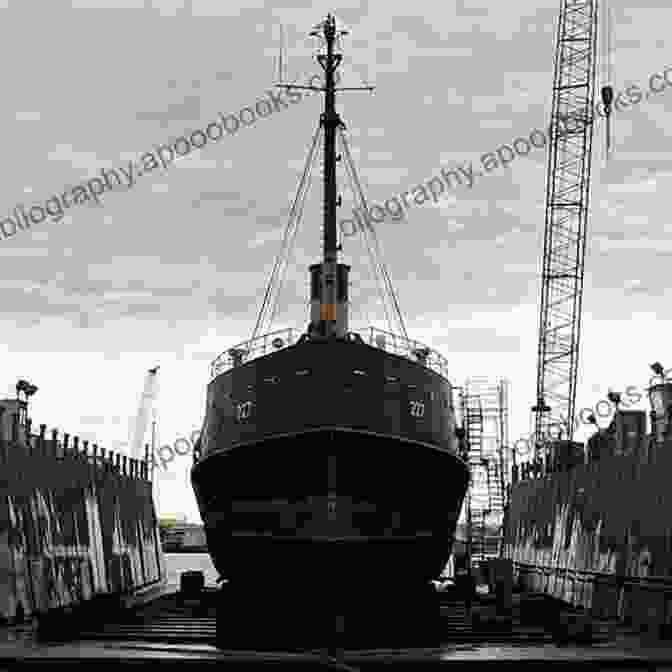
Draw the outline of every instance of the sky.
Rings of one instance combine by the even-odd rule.
[[[199,0],[189,1],[17,1],[0,3],[0,47],[5,65],[2,118],[5,162],[0,218],[10,217],[20,203],[27,209],[159,147],[264,99],[275,82],[280,23],[286,39],[284,81],[302,83],[319,71],[310,30],[332,10],[352,33],[343,40],[342,87],[375,86],[375,92],[343,92],[337,101],[368,201],[382,203],[451,168],[549,124],[558,0],[399,2],[395,0],[278,3]],[[129,420],[135,416],[147,369],[159,364],[158,420],[160,443],[171,443],[202,425],[210,360],[251,335],[318,119],[321,101],[316,95],[279,110],[139,178],[131,188],[119,187],[68,211],[59,222],[49,218],[0,242],[1,366],[7,396],[20,376],[39,386],[30,411],[34,420],[117,450],[127,450]],[[510,441],[528,432],[534,394],[546,170],[544,150],[536,150],[432,203],[412,208],[405,220],[381,222],[376,228],[410,336],[443,353],[455,384],[470,376],[506,377],[511,383]],[[670,366],[667,276],[672,249],[668,196],[672,181],[672,88],[618,114],[614,124],[615,150],[605,166],[603,128],[596,133],[584,293],[577,408],[594,405],[610,388],[645,387],[653,359]],[[672,10],[662,1],[611,0],[613,85],[618,91],[635,82],[645,89],[650,75],[670,65]],[[320,183],[314,180],[274,327],[306,327],[308,265],[321,257]],[[352,265],[352,326],[384,325],[358,235],[343,240],[344,260]],[[186,476],[192,460],[181,456],[161,478],[160,511],[199,519]],[[353,206],[341,171],[342,218]]]

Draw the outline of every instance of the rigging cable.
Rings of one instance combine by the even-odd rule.
[[[308,155],[301,180],[294,201],[290,210],[287,226],[284,233],[281,249],[277,256],[265,294],[253,333],[251,341],[256,339],[260,333],[269,308],[269,298],[276,284],[280,267],[286,254],[297,207],[304,189],[309,171],[310,166],[314,159],[315,152],[321,132],[319,125],[313,138],[313,142]]]
[[[385,315],[386,322],[390,331],[394,330],[387,303],[385,289],[382,283],[382,279],[378,263],[375,256],[375,252],[372,248],[365,228],[362,232],[364,242],[370,263],[370,269],[373,275],[373,279],[377,289]],[[356,186],[356,179],[353,173],[353,168],[346,159],[345,166],[350,188],[355,198],[356,205],[362,205],[357,203],[358,193]],[[342,139],[339,134],[339,138],[342,145]]]
[[[388,272],[384,262],[381,247],[377,236],[373,227],[369,227],[372,238],[378,258],[378,263],[382,273],[389,295],[393,302],[395,314],[402,334],[408,341],[408,336],[395,292]],[[368,208],[361,184],[357,175],[345,134],[341,130],[340,135],[346,155],[346,161],[350,166],[360,200],[365,212],[368,212]]]
[[[308,168],[308,172],[306,181],[306,185],[299,200],[296,214],[295,221],[284,259],[284,264],[281,269],[276,287],[275,298],[271,301],[272,309],[271,316],[268,323],[269,330],[276,316],[279,305],[279,300],[294,245],[304,211],[307,196],[310,189],[312,177],[312,172],[315,164],[313,151]],[[322,136],[322,129],[320,128],[315,143],[315,148],[319,144]]]

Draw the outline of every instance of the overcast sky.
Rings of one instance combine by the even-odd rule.
[[[353,32],[345,41],[341,86],[376,85],[375,93],[344,93],[337,100],[368,200],[382,203],[456,164],[464,163],[549,123],[554,46],[559,0],[344,1],[337,7],[319,0],[286,4],[228,0],[161,1],[20,0],[2,3],[0,30],[3,70],[4,175],[0,218],[8,217],[18,203],[30,208],[108,169],[126,165],[156,147],[263,99],[273,84],[280,22],[287,42],[285,79],[302,83],[319,71],[309,30],[331,10]],[[31,414],[34,420],[115,448],[128,439],[128,418],[135,415],[146,369],[160,363],[160,442],[186,435],[202,423],[209,361],[251,334],[321,108],[315,95],[138,179],[132,189],[103,194],[100,204],[74,206],[59,223],[47,220],[0,242],[3,384],[9,394],[19,376],[39,385]],[[436,203],[413,208],[406,221],[380,223],[377,228],[410,335],[441,351],[448,360],[452,379],[459,384],[468,376],[508,377],[512,385],[511,441],[527,431],[535,387],[540,258],[543,239],[545,151],[536,150]],[[611,386],[645,385],[653,359],[670,367],[668,278],[672,250],[669,197],[672,186],[672,89],[617,115],[614,155],[607,169],[602,162],[603,127],[597,135],[586,272],[578,407],[594,405]],[[672,12],[665,1],[612,0],[614,87],[619,90],[635,82],[645,89],[649,75],[672,64],[670,59]],[[320,258],[320,180],[314,180],[276,325],[306,327],[308,264]],[[352,263],[353,326],[383,325],[358,236],[343,242],[345,262]],[[162,512],[183,511],[195,519],[196,506],[186,483],[187,458],[178,458],[161,486]],[[352,197],[344,185],[342,217],[351,210]]]

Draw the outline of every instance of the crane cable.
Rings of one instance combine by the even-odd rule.
[[[601,97],[605,115],[605,130],[606,134],[605,139],[605,167],[608,162],[612,151],[612,117],[611,113],[614,96],[613,86],[611,84],[613,76],[613,66],[611,57],[612,47],[612,26],[613,24],[611,10],[607,3],[607,0],[602,0],[601,8],[604,17],[602,23],[602,48],[601,52],[603,85],[601,89]]]

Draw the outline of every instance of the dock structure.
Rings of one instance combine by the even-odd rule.
[[[515,580],[525,589],[544,593],[589,611],[594,615],[631,624],[666,640],[672,633],[672,526],[664,517],[670,503],[668,476],[672,468],[672,383],[662,379],[649,387],[651,430],[646,434],[646,415],[644,411],[616,409],[609,427],[595,431],[585,446],[567,441],[556,441],[550,448],[548,459],[525,464],[513,470],[513,484],[507,516],[502,555],[513,562]]]
[[[166,572],[152,497],[149,460],[135,460],[55,429],[47,436],[46,425],[40,425],[38,435],[32,432],[32,421],[28,416],[28,399],[0,399],[0,592],[0,624],[15,624],[60,617],[64,610],[160,585],[165,582]]]

